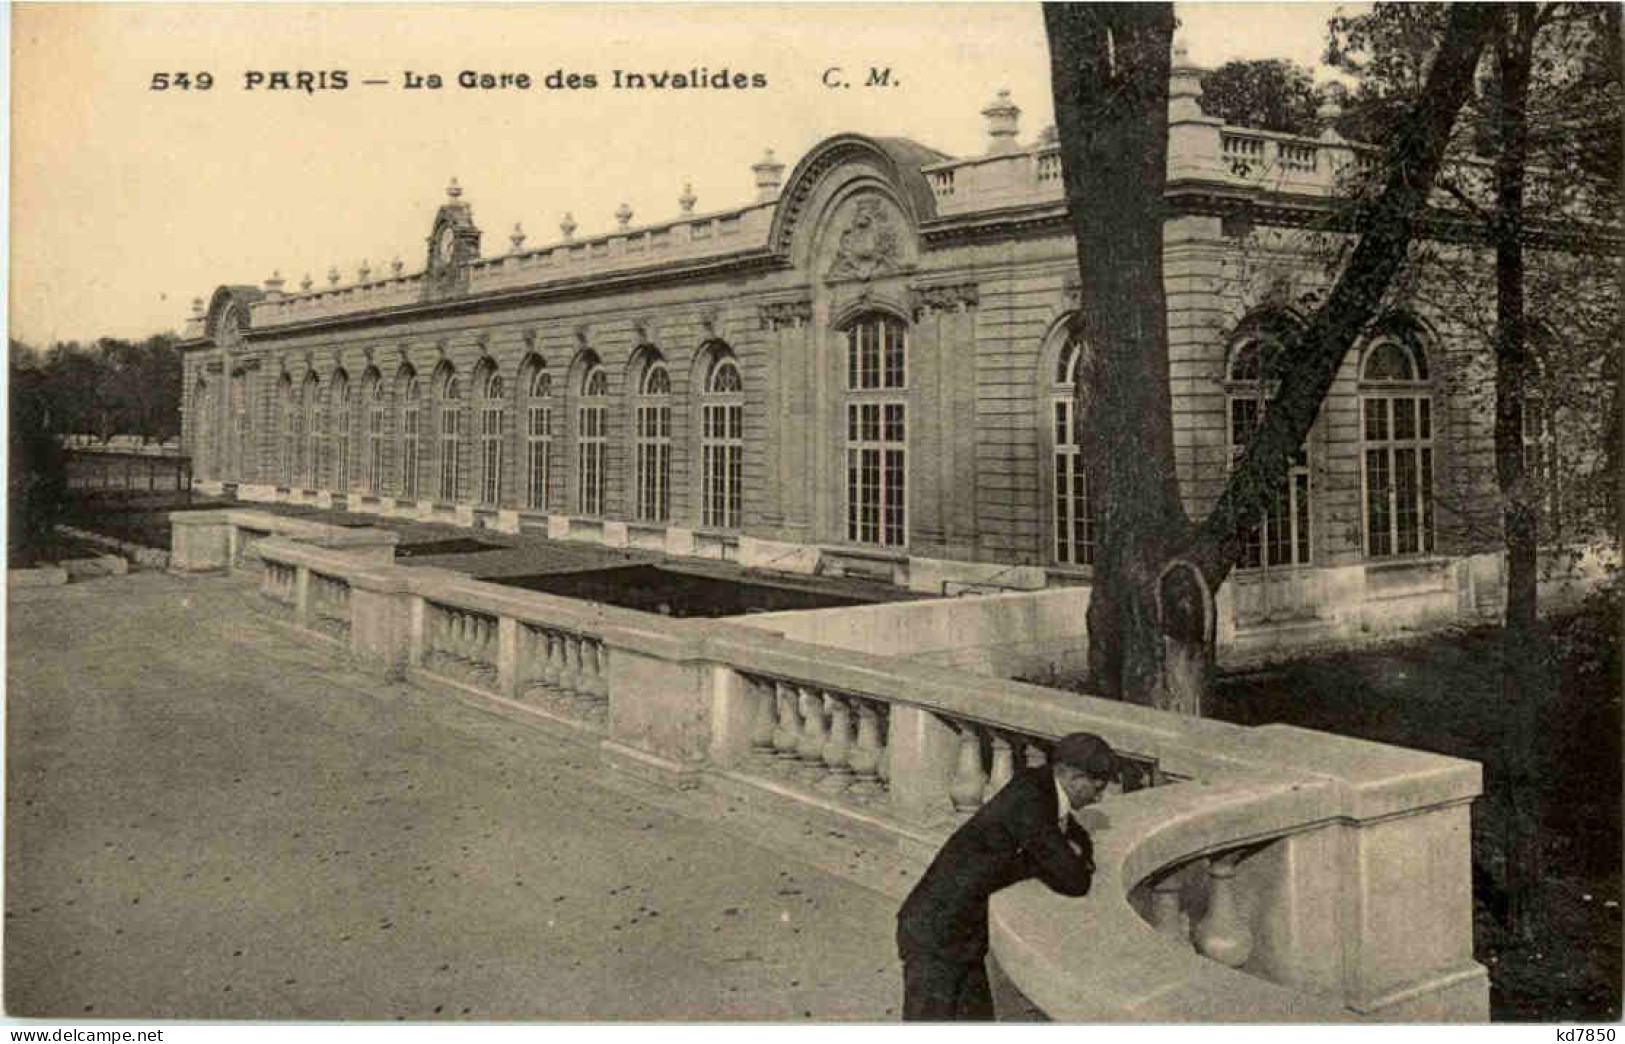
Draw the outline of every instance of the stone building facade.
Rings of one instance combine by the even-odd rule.
[[[729,560],[774,569],[860,574],[941,593],[1087,582],[1093,550],[1093,506],[1072,435],[1072,377],[1082,350],[1066,333],[1077,299],[1075,255],[1054,141],[1018,143],[1018,108],[1003,94],[986,109],[987,153],[958,159],[913,141],[844,134],[820,142],[788,172],[770,154],[753,168],[759,197],[747,206],[700,214],[686,190],[675,218],[638,226],[623,206],[614,233],[576,239],[568,214],[556,243],[486,255],[471,207],[454,183],[428,234],[425,266],[288,292],[280,281],[219,287],[187,328],[185,434],[201,484],[250,499],[287,500]],[[1376,633],[1494,612],[1501,601],[1500,560],[1468,516],[1493,509],[1492,417],[1452,392],[1480,346],[1424,310],[1396,306],[1349,355],[1278,506],[1250,534],[1244,563],[1221,593],[1221,643],[1239,650]],[[1267,402],[1277,336],[1326,282],[1303,242],[1347,174],[1375,157],[1332,136],[1314,140],[1228,126],[1199,112],[1197,70],[1178,60],[1172,86],[1165,259],[1177,464],[1190,511],[1205,509]]]

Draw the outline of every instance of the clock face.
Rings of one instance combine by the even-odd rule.
[[[444,228],[439,237],[437,255],[442,263],[448,263],[452,260],[455,241],[455,233],[452,227],[448,226]]]

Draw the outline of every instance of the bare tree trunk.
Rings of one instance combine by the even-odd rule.
[[[1082,305],[1073,326],[1089,364],[1079,367],[1079,432],[1092,492],[1101,502],[1089,617],[1093,683],[1107,695],[1154,704],[1164,655],[1155,592],[1164,561],[1187,527],[1174,469],[1171,396],[1169,391],[1162,231],[1166,174],[1168,81],[1174,20],[1171,4],[1045,4],[1063,172],[1078,254]]]
[[[1529,936],[1537,919],[1534,909],[1540,876],[1539,767],[1534,740],[1545,695],[1540,636],[1537,629],[1538,490],[1532,489],[1523,458],[1524,400],[1532,365],[1525,324],[1524,194],[1529,132],[1527,105],[1540,9],[1527,5],[1508,6],[1495,50],[1499,95],[1496,114],[1497,152],[1495,165],[1496,321],[1496,402],[1494,435],[1496,471],[1502,499],[1507,568],[1507,599],[1502,641],[1502,700],[1507,718],[1503,759],[1508,773],[1509,829],[1506,867],[1509,926]]]
[[[1213,595],[1238,559],[1240,522],[1258,517],[1287,477],[1290,458],[1305,438],[1344,356],[1375,312],[1406,253],[1496,14],[1488,5],[1454,5],[1423,93],[1395,132],[1388,183],[1361,219],[1361,241],[1322,309],[1287,352],[1296,361],[1215,509],[1194,531],[1180,501],[1173,449],[1162,253],[1167,131],[1167,82],[1174,20],[1170,4],[1044,5],[1064,180],[1079,257],[1081,305],[1074,329],[1096,358],[1079,373],[1079,437],[1090,471],[1092,492],[1103,502],[1088,621],[1094,685],[1102,694],[1159,706],[1199,709],[1213,655]],[[1201,574],[1197,584],[1181,570],[1164,575],[1174,559],[1187,559]],[[1176,669],[1167,671],[1167,651],[1175,650]]]

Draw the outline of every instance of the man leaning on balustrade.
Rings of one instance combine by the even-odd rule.
[[[1023,770],[953,833],[898,911],[897,943],[904,968],[904,1021],[991,1021],[994,1013],[985,960],[988,950],[988,904],[992,893],[1035,876],[1061,895],[1086,896],[1094,872],[1092,840],[1073,815],[1098,799],[1117,772],[1117,758],[1107,742],[1089,733],[1073,733],[1056,742],[1048,765]]]

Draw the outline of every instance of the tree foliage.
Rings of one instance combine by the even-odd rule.
[[[1226,123],[1251,128],[1309,136],[1316,134],[1320,128],[1317,113],[1325,99],[1324,90],[1316,86],[1311,71],[1288,60],[1264,59],[1260,60],[1234,60],[1204,74],[1201,81],[1202,93],[1199,105],[1206,115],[1223,119]]]
[[[1411,245],[1494,19],[1485,5],[1453,6],[1427,71],[1426,87],[1394,126],[1382,190],[1356,214],[1359,239],[1329,296],[1283,349],[1296,361],[1209,516],[1194,525],[1181,505],[1172,445],[1167,326],[1161,250],[1165,204],[1169,56],[1174,20],[1168,4],[1047,4],[1045,10],[1063,173],[1079,261],[1081,300],[1076,331],[1098,358],[1079,372],[1080,444],[1090,447],[1088,463],[1104,504],[1089,615],[1092,675],[1098,691],[1134,701],[1190,710],[1189,689],[1202,690],[1201,662],[1212,663],[1212,595],[1237,563],[1242,523],[1260,516],[1281,486],[1346,354],[1380,305]]]
[[[15,413],[19,393],[36,400],[29,403],[57,435],[88,434],[104,440],[115,435],[126,435],[159,442],[179,435],[182,364],[173,334],[158,334],[139,341],[102,337],[89,347],[74,341],[55,343],[42,352],[15,340],[10,342],[10,365]]]

